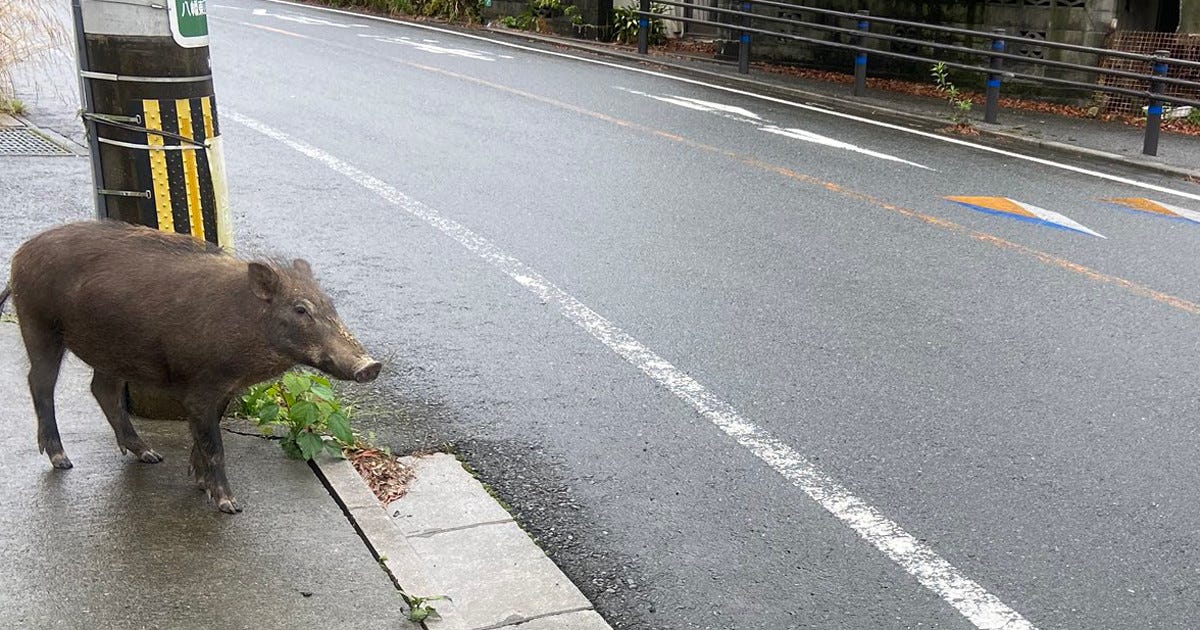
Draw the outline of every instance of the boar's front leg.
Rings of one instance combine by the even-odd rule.
[[[242,509],[232,494],[225,475],[224,454],[220,425],[222,414],[228,402],[227,400],[213,400],[211,396],[190,397],[186,404],[190,415],[190,426],[193,439],[193,447],[191,455],[191,468],[199,487],[207,492],[210,499],[214,501],[220,511],[230,514],[241,512]]]
[[[144,463],[159,463],[162,457],[149,447],[137,433],[131,422],[125,402],[124,390],[126,382],[100,371],[95,371],[91,387],[94,395],[114,431],[119,448],[123,454],[130,451]]]

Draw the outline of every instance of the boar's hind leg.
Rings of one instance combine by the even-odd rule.
[[[210,499],[215,502],[220,511],[231,514],[243,511],[232,494],[225,474],[224,453],[220,424],[221,417],[228,401],[217,401],[205,400],[201,402],[191,400],[187,404],[191,417],[189,422],[193,438],[193,447],[191,457],[191,467],[200,488],[206,491]]]
[[[96,370],[93,378],[91,388],[94,395],[115,433],[117,442],[122,454],[130,451],[144,463],[159,463],[163,458],[145,444],[131,423],[124,396],[125,381]]]
[[[54,393],[64,352],[64,343],[61,333],[51,326],[31,318],[21,320],[21,329],[30,363],[28,382],[38,421],[38,439],[39,451],[47,454],[54,468],[69,470],[73,465],[63,449],[55,415]]]

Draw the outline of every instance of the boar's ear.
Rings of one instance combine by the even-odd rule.
[[[293,262],[293,267],[305,275],[311,278],[313,274],[311,267],[308,262],[303,259],[295,259]]]
[[[251,291],[257,298],[269,301],[279,292],[280,279],[276,270],[269,265],[257,262],[250,262],[248,272]]]

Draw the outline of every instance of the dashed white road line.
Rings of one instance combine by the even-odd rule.
[[[381,42],[405,45],[431,54],[448,55],[490,62],[496,61],[497,57],[493,54],[477,50],[450,48],[438,45],[434,40],[425,40],[418,42],[406,37],[389,37],[380,35],[359,33],[359,37],[366,38]]]
[[[869,149],[802,129],[792,128],[782,128],[772,125],[759,127],[763,131],[790,138],[821,145],[845,150],[884,160],[891,161],[927,170],[934,171],[933,168],[888,154]]]
[[[381,180],[332,155],[238,112],[227,111],[224,116],[319,162],[450,237],[530,291],[540,302],[556,306],[561,314],[692,408],[802,491],[958,611],[980,630],[1036,630],[1033,625],[926,545],[809,462],[799,452],[745,418],[736,409],[680,369],[495,244],[461,224],[442,215]]]
[[[737,106],[698,99],[673,95],[657,95],[619,86],[614,87],[619,90],[661,102],[696,111],[716,114],[731,120],[754,125],[759,129],[773,134],[824,146],[850,151],[876,158],[937,172],[933,168],[888,154],[876,151],[802,129],[794,128],[782,128],[767,121],[756,113]]]
[[[1192,193],[1073,165],[974,143],[963,139],[945,136],[854,115],[815,105],[806,104],[680,76],[676,76],[643,68],[636,67],[508,42],[469,33],[463,33],[430,25],[371,15],[327,7],[320,7],[283,0],[263,0],[269,2],[346,15],[364,19],[387,22],[411,28],[417,28],[452,36],[467,38],[509,48],[623,70],[677,82],[689,84],[840,118],[985,152],[1021,160],[1165,194],[1200,201],[1200,194]]]

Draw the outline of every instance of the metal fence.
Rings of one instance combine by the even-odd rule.
[[[1194,35],[1160,32],[1120,31],[1115,33],[1109,47],[1116,50],[1152,55],[1157,51],[1169,51],[1172,59],[1200,61],[1200,35]],[[1103,94],[1105,111],[1126,114],[1139,113],[1145,102],[1123,94]],[[1168,76],[1200,83],[1200,68],[1169,63]],[[1101,84],[1119,87],[1137,88],[1145,86],[1139,80],[1118,76],[1099,75],[1098,80]],[[1122,58],[1106,57],[1101,60],[1102,68],[1136,71],[1140,62]],[[1190,88],[1179,85],[1168,85],[1163,89],[1168,95],[1200,100],[1200,86]]]
[[[854,96],[865,95],[868,54],[925,64],[943,63],[947,68],[986,75],[985,122],[994,123],[998,120],[1000,88],[1004,79],[1019,79],[1034,83],[1102,93],[1108,99],[1123,99],[1127,104],[1146,103],[1146,122],[1143,154],[1156,156],[1164,104],[1200,107],[1200,61],[1171,58],[1171,47],[1156,49],[1150,54],[1038,40],[1038,47],[1095,55],[1101,62],[1095,66],[1009,53],[1008,45],[1028,45],[1030,39],[998,29],[987,32],[871,16],[865,10],[852,13],[771,0],[735,1],[734,8],[705,7],[706,20],[694,15],[673,15],[666,19],[720,28],[738,42],[738,72],[749,73],[751,38],[762,35],[853,52]],[[664,17],[651,11],[651,0],[640,0],[638,49],[643,55],[648,52],[650,20]],[[959,43],[947,43],[871,31],[872,24],[888,24],[905,33],[929,31],[956,37]],[[909,50],[933,50],[932,56],[869,48],[869,40],[909,46]],[[1096,76],[1095,83],[1044,75],[1045,69],[1059,69]],[[839,40],[830,41],[786,31],[798,27],[837,34]],[[754,6],[789,10],[789,17],[754,13]],[[678,0],[653,0],[656,5],[694,9],[696,5]],[[1043,72],[1004,70],[1005,61]],[[823,22],[796,19],[801,12],[825,17]],[[1173,67],[1176,76],[1167,76]]]

